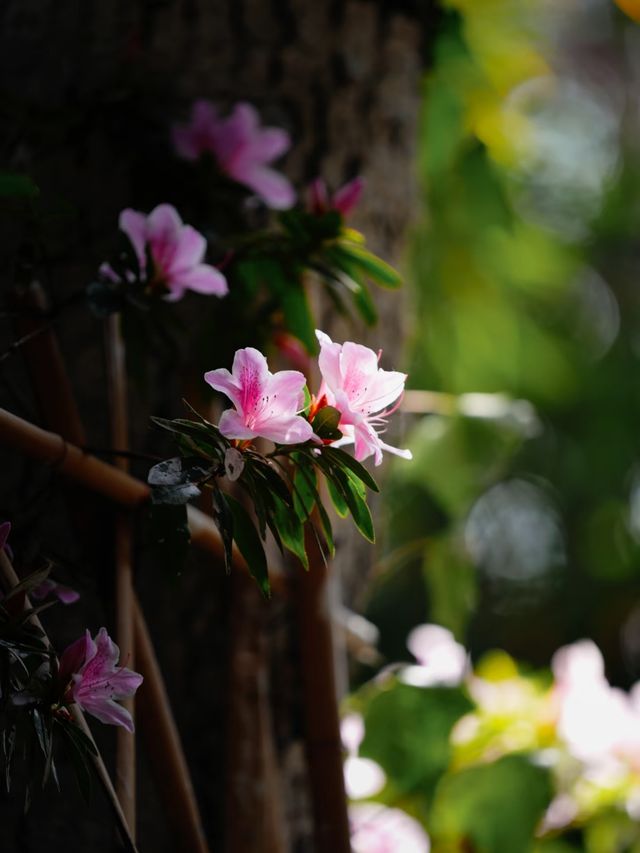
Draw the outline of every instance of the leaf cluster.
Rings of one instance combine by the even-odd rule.
[[[324,478],[334,508],[341,518],[350,515],[363,536],[373,543],[375,534],[367,500],[367,489],[378,491],[376,482],[366,469],[345,451],[330,444],[342,436],[338,428],[340,413],[327,405],[318,411],[312,421],[314,432],[324,443],[309,442],[296,445],[277,445],[270,454],[259,453],[253,446],[229,441],[218,429],[191,409],[198,420],[152,418],[154,423],[174,434],[180,455],[157,464],[149,472],[148,481],[152,488],[152,513],[162,540],[157,542],[159,555],[172,562],[174,572],[184,554],[175,545],[176,539],[185,544],[183,533],[186,524],[186,504],[209,488],[213,518],[221,534],[227,571],[232,567],[235,545],[264,594],[268,597],[270,590],[265,544],[269,532],[282,553],[289,551],[308,569],[307,531],[317,542],[323,557],[334,553],[332,523],[322,500],[320,481]],[[233,471],[229,467],[229,457],[234,459]]]

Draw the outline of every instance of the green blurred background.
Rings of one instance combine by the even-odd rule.
[[[405,637],[412,624],[428,619],[447,626],[477,654],[496,646],[537,665],[547,664],[555,648],[581,636],[592,636],[605,653],[612,680],[626,685],[640,676],[640,481],[638,428],[640,424],[640,311],[640,134],[637,94],[640,88],[640,27],[609,2],[549,3],[520,0],[449,0],[435,50],[435,66],[425,83],[419,162],[423,204],[406,262],[415,310],[409,355],[410,387],[452,395],[409,401],[408,408],[424,408],[425,416],[411,415],[414,465],[395,464],[387,490],[388,542],[367,612],[382,630],[382,651],[391,659],[406,658]]]

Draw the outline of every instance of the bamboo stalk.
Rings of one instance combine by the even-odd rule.
[[[138,853],[135,841],[129,830],[129,826],[103,760],[98,751],[90,729],[81,710],[77,705],[73,705],[71,711],[75,721],[91,742],[96,750],[96,754],[91,756],[96,773],[112,808],[126,850],[130,853]],[[19,579],[5,551],[0,549],[0,572],[9,591],[19,583]],[[30,621],[42,631],[47,648],[52,649],[51,643],[37,615],[29,616]],[[27,598],[25,608],[31,611],[32,607]]]
[[[137,658],[136,668],[144,675],[144,681],[137,693],[137,703],[142,724],[139,728],[143,736],[170,825],[181,848],[190,853],[208,853],[208,848],[189,771],[159,665],[152,644],[144,616],[134,591],[135,646]],[[50,328],[44,335],[30,342],[24,349],[24,354],[36,395],[46,422],[67,439],[79,445],[86,444],[86,436],[54,331]],[[35,283],[20,295],[19,302],[44,313],[48,307],[44,291]],[[36,322],[32,314],[27,314],[21,330],[26,334]]]
[[[135,668],[134,631],[134,595],[132,562],[133,552],[131,519],[121,511],[117,511],[115,521],[115,595],[116,637],[122,656],[130,668]],[[126,451],[129,447],[129,440],[125,348],[121,332],[119,314],[112,314],[105,320],[105,338],[107,362],[107,379],[111,421],[111,439],[113,446]],[[116,764],[115,772],[116,789],[126,817],[135,838],[136,814],[136,743],[134,734],[120,726],[117,735]],[[120,471],[129,472],[129,462],[125,457],[117,456],[113,465]],[[121,702],[135,720],[135,697],[131,696]]]
[[[298,571],[296,591],[296,611],[305,721],[305,739],[312,797],[316,853],[350,853],[351,849],[343,771],[331,618],[327,592],[327,572],[316,538],[307,531],[306,542],[310,570],[306,573]]]
[[[188,768],[182,749],[178,731],[170,709],[170,704],[148,630],[139,603],[135,601],[135,637],[138,667],[146,678],[137,693],[140,714],[144,719],[143,729],[151,761],[170,824],[180,829],[179,849],[193,853],[205,853],[209,851]]]

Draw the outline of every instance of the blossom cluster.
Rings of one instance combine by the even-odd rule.
[[[241,441],[265,438],[279,444],[296,444],[310,440],[320,443],[324,440],[313,433],[312,421],[323,407],[333,407],[339,414],[338,428],[342,435],[335,445],[354,444],[354,456],[359,462],[373,455],[376,466],[382,462],[383,450],[410,459],[412,452],[389,446],[381,437],[387,418],[398,406],[404,390],[406,374],[382,369],[379,365],[380,354],[362,345],[353,342],[335,343],[319,329],[316,333],[320,346],[318,364],[322,379],[319,391],[305,412],[306,377],[298,370],[285,370],[271,373],[264,355],[254,348],[248,347],[236,351],[231,372],[224,368],[208,371],[204,379],[214,390],[224,393],[235,407],[224,412],[220,418],[219,429],[226,438]]]

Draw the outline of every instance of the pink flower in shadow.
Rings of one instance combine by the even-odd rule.
[[[330,211],[336,211],[346,218],[358,205],[365,186],[365,181],[363,177],[359,176],[345,184],[334,193],[330,194],[324,179],[320,177],[316,178],[309,186],[309,210],[316,215],[321,215]]]
[[[134,728],[130,713],[115,701],[133,695],[144,679],[141,675],[124,667],[118,667],[119,650],[103,626],[93,640],[89,631],[66,649],[61,656],[59,668],[59,677],[65,688],[65,701],[77,703],[82,709],[91,714],[104,723],[122,726],[132,733]]]
[[[57,582],[49,578],[47,578],[30,592],[31,599],[40,600],[46,599],[49,595],[53,595],[63,604],[68,605],[76,602],[80,599],[80,594],[72,588]]]
[[[341,414],[339,427],[343,434],[340,443],[354,443],[354,455],[359,462],[373,455],[377,466],[381,463],[383,450],[407,459],[413,458],[411,452],[393,447],[383,442],[377,428],[385,426],[387,418],[396,408],[386,408],[400,399],[404,391],[406,374],[395,371],[386,371],[378,367],[378,356],[373,350],[353,342],[335,343],[323,332],[316,329],[316,335],[320,343],[319,367],[322,375],[322,385],[317,398],[326,397],[328,404],[338,409]]]
[[[304,405],[304,388],[306,381],[304,376],[300,371],[286,370],[273,374],[269,371],[266,359],[258,350],[250,347],[236,351],[231,374],[226,368],[208,371],[203,378],[215,390],[222,392],[233,402],[235,409],[226,410],[220,418],[219,429],[226,438],[244,440],[262,437],[281,444],[294,444],[307,441],[313,437],[312,427],[308,421],[299,415]]]
[[[198,100],[193,104],[190,123],[173,127],[172,135],[177,154],[188,160],[195,160],[207,151],[215,157],[221,171],[237,182],[249,187],[272,209],[288,209],[295,203],[295,192],[291,184],[283,175],[269,167],[270,163],[286,152],[290,146],[290,138],[287,132],[279,128],[261,127],[257,111],[250,104],[242,102],[235,105],[230,115],[224,118],[220,117],[215,106],[206,100]]]
[[[184,224],[175,208],[168,204],[160,204],[149,215],[130,209],[125,209],[120,214],[119,227],[128,237],[135,251],[143,277],[151,287],[162,284],[168,292],[165,298],[171,302],[181,298],[187,290],[224,297],[228,291],[227,280],[219,270],[202,262],[206,252],[206,239],[191,226]],[[147,269],[147,251],[151,259],[152,269]]]

